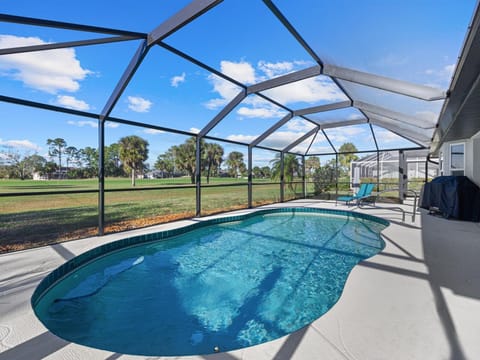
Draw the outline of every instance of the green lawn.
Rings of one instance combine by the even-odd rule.
[[[0,252],[9,251],[48,244],[95,235],[97,231],[98,221],[98,193],[71,193],[19,196],[0,196]],[[190,185],[188,177],[171,179],[139,180],[134,192],[128,179],[106,179],[105,188],[113,190],[126,189],[122,191],[106,191],[105,196],[105,216],[106,232],[116,232],[195,216],[196,203],[195,198],[196,189],[181,187],[177,185]],[[211,178],[210,185],[226,184],[238,186],[203,187],[201,203],[202,207],[202,215],[247,207],[248,201],[246,179]],[[96,179],[83,180],[34,181],[30,180],[0,180],[0,194],[57,191],[96,190],[98,186]],[[280,186],[276,184],[261,184],[270,180],[255,180],[253,203],[257,205],[279,201]],[[286,190],[286,198],[290,199],[296,195]],[[168,188],[151,190],[147,188],[160,186]]]
[[[98,179],[81,179],[51,180],[45,181],[0,179],[0,194],[9,193],[55,191],[95,190],[98,189]],[[165,186],[192,185],[189,177],[176,177],[178,178],[155,179],[136,179],[136,188]],[[127,178],[105,178],[105,189],[131,189],[131,180]],[[248,182],[246,179],[238,178],[210,178],[209,184],[207,184],[206,179],[202,177],[201,181],[203,185],[234,184],[236,183],[240,184]],[[267,182],[272,181],[269,179],[255,179],[254,182]]]
[[[47,181],[19,180],[0,180],[0,253],[95,235],[98,231],[98,179],[87,179],[85,180],[51,180]],[[139,179],[133,189],[128,178],[105,178],[105,232],[116,232],[195,216],[196,204],[196,190],[187,177],[168,179]],[[201,214],[205,215],[230,210],[246,208],[248,204],[248,189],[246,179],[223,178],[211,178],[209,184],[202,178]],[[280,185],[270,183],[271,179],[253,179],[253,206],[280,202]],[[291,186],[285,186],[284,197],[286,201],[303,196],[301,182]],[[335,199],[336,195],[334,190],[321,195],[326,199]],[[314,190],[313,183],[309,182],[307,186],[307,195],[311,196]],[[342,188],[338,195],[348,191]],[[78,190],[91,192],[72,193]],[[398,192],[391,195],[398,197]],[[30,195],[16,195],[34,193]]]
[[[52,181],[14,180],[0,180],[0,210],[0,253],[20,249],[48,244],[95,235],[98,230],[98,179],[86,179],[84,180],[56,180]],[[106,178],[105,183],[105,229],[107,233],[142,227],[195,216],[196,206],[196,190],[188,177],[168,179],[138,179],[134,191],[128,178]],[[201,214],[204,215],[248,207],[248,189],[246,179],[224,178],[210,178],[210,185],[230,185],[228,186],[207,186],[206,179],[202,178]],[[254,179],[252,196],[253,206],[280,202],[280,184],[270,184],[271,179]],[[302,197],[302,187],[300,182],[291,187],[287,185],[284,191],[284,200]],[[322,194],[321,198],[336,199],[335,190]],[[62,192],[55,194],[17,196],[13,194],[41,193],[50,192]],[[307,186],[307,195],[311,196],[314,190],[313,183],[309,182]],[[77,190],[92,190],[88,193],[71,193]],[[339,195],[348,191],[341,189]],[[151,189],[156,187],[163,189]]]

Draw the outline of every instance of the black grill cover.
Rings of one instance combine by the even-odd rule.
[[[480,188],[465,176],[440,176],[425,184],[423,191],[423,195],[420,207],[427,209],[436,208],[447,218],[451,218],[469,221],[480,222]]]

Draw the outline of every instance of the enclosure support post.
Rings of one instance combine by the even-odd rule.
[[[302,186],[303,198],[305,199],[307,198],[306,173],[305,159],[305,155],[302,155]]]
[[[427,183],[428,181],[428,166],[430,154],[428,154],[425,161],[425,176],[424,183]]]
[[[253,164],[252,155],[252,146],[249,146],[248,149],[248,208],[252,208],[252,192],[253,188],[252,179],[252,162]]]
[[[339,172],[338,167],[338,161],[339,161],[338,157],[338,153],[336,153],[335,156],[335,191],[336,199],[338,196],[338,180],[339,180],[338,176]]]
[[[405,154],[403,150],[399,150],[399,197],[400,203],[403,203],[404,199],[406,198],[408,182],[407,165],[406,158]]]
[[[104,177],[104,153],[105,131],[105,122],[104,118],[100,117],[99,120],[98,129],[98,178],[99,182],[98,193],[98,236],[104,236],[104,218],[105,208],[104,199],[105,201],[104,192],[105,188]]]
[[[201,214],[201,137],[197,135],[196,140],[196,150],[195,173],[196,195],[196,216],[200,216]]]
[[[280,155],[280,202],[284,202],[284,152],[281,152]]]
[[[377,188],[377,192],[380,192],[380,165],[379,152],[377,149],[376,155],[377,154],[376,159],[377,167],[376,165],[377,172],[376,170],[377,176],[376,175]]]

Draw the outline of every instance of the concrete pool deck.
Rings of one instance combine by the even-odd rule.
[[[352,360],[369,359],[480,359],[480,223],[454,221],[432,216],[421,210],[413,224],[409,215],[403,223],[401,213],[383,209],[360,209],[333,202],[314,200],[298,200],[286,203],[271,205],[266,207],[295,206],[346,209],[383,217],[391,221],[391,225],[381,233],[387,245],[381,253],[360,263],[350,274],[342,296],[332,309],[310,325],[290,335],[268,343],[235,351],[204,356],[181,357],[183,359],[225,360],[248,359],[347,359]],[[192,223],[187,220],[128,232],[79,240],[18,252],[0,255],[0,360],[71,359],[161,359],[161,357],[131,356],[94,349],[65,341],[50,333],[35,316],[30,305],[30,298],[39,282],[51,271],[69,259],[99,245],[129,236],[168,229]],[[242,213],[251,210],[244,210],[225,214]],[[404,206],[410,212],[412,207]]]

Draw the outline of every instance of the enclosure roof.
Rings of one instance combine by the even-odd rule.
[[[449,89],[450,80],[475,4],[473,0],[453,4],[433,1],[369,3],[348,1],[332,4],[312,0],[290,1],[253,0],[249,1],[219,0],[169,1],[156,4],[138,0],[134,6],[112,9],[110,5],[87,0],[77,4],[67,11],[52,0],[32,7],[20,0],[12,4],[4,4],[4,14],[0,14],[0,78],[2,88],[0,107],[14,104],[54,111],[110,124],[113,132],[124,125],[146,126],[152,136],[170,132],[214,139],[256,147],[309,155],[337,153],[345,142],[352,142],[360,152],[405,148],[429,148],[445,98],[451,96],[443,110],[438,138],[443,139],[451,114],[462,101],[456,96],[473,86],[467,79],[475,67],[475,82],[478,87],[478,12],[475,17],[454,81]],[[473,106],[476,93],[472,93],[462,113],[479,117]],[[71,126],[81,121],[69,120]]]

